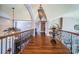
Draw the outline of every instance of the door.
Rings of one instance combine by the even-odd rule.
[[[45,36],[45,21],[41,21],[41,34],[44,34]]]

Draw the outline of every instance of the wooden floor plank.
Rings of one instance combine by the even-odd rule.
[[[68,54],[69,53],[69,49],[64,46],[59,40],[56,40],[57,44],[56,45],[52,45],[50,41],[51,40],[50,37],[46,36],[35,36],[37,37],[32,37],[29,43],[28,43],[24,49],[25,50],[23,50],[19,53],[24,54],[66,54],[64,53]]]

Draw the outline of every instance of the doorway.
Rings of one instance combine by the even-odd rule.
[[[45,35],[46,27],[46,21],[41,21],[41,35]]]

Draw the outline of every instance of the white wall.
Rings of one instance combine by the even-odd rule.
[[[63,30],[74,32],[76,32],[76,30],[74,30],[74,25],[79,24],[78,19],[77,18],[73,18],[69,17],[71,18],[63,18]]]
[[[62,18],[63,16],[63,30],[74,32],[78,32],[75,30],[74,29],[74,25],[79,24],[79,15],[78,17],[79,13],[79,9],[78,9],[74,11],[72,11],[61,16]]]
[[[24,31],[32,28],[32,21],[16,21],[17,23],[17,28],[21,30],[22,31]]]
[[[1,4],[0,7],[0,35],[2,35],[3,31],[3,30],[7,29],[7,28],[12,26],[12,21],[11,20],[13,19],[12,12],[12,10],[13,12],[12,7],[15,7],[15,13],[14,11],[15,15],[14,16],[15,20],[24,20],[22,21],[27,20],[31,20],[31,18],[29,14],[27,9],[25,8],[24,4]],[[24,23],[21,23],[22,25],[20,25],[17,27],[22,26],[19,28],[24,27],[24,28],[27,27],[27,28],[32,24],[30,23],[28,23],[28,24],[31,24],[29,25],[27,25],[27,24],[27,22],[25,26],[25,22],[23,26],[23,24]],[[23,28],[23,30],[24,30],[24,29]]]
[[[48,36],[50,36],[49,32],[50,32],[52,27],[54,26],[52,25],[58,26],[56,24],[60,25],[59,24],[59,19],[51,19],[53,20],[49,20],[47,23],[47,28],[46,32]]]
[[[11,20],[7,20],[7,19],[0,18],[0,35],[4,34],[3,31],[8,28],[12,26]]]
[[[46,28],[45,26],[46,30],[46,32],[45,30],[46,35],[50,36],[49,32],[52,30],[49,28],[53,27],[53,25],[59,24],[59,19],[52,19],[54,20],[50,20],[46,22]],[[41,30],[41,22],[39,21],[37,21],[35,26],[36,26],[38,34],[40,34]]]
[[[66,30],[70,31],[74,30],[73,27],[77,22],[78,24],[79,15],[78,17],[79,13],[79,5],[69,4],[59,4],[61,5],[57,4],[42,4],[42,6],[46,14],[48,22],[47,23],[48,28],[47,28],[49,31],[47,31],[47,35],[49,32],[51,30],[49,30],[51,26],[55,24],[55,23],[59,24],[59,21],[60,17],[65,17],[63,16],[69,17],[71,18],[66,19],[68,18],[64,18],[64,20],[63,29]],[[39,4],[35,5],[37,4],[33,5],[32,4],[33,10],[33,11],[35,14],[34,15],[36,16],[36,20],[34,21],[38,20],[38,14],[37,10],[38,10],[40,5]],[[72,24],[71,22],[72,20]],[[73,18],[74,18],[74,19],[73,20]],[[77,20],[77,18],[78,18],[78,19]],[[71,24],[71,25],[70,26],[70,24]]]

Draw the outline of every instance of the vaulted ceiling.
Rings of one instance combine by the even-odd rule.
[[[46,14],[48,20],[52,20],[58,17],[65,16],[63,17],[67,16],[65,17],[72,17],[70,16],[74,17],[75,14],[75,17],[78,17],[79,13],[78,9],[79,11],[79,5],[77,4],[42,4],[42,6]],[[37,11],[39,7],[39,4],[32,4],[26,8],[24,4],[2,4],[4,5],[0,5],[0,11],[1,11],[9,15],[9,17],[10,15],[12,19],[12,9],[10,8],[15,7],[15,17],[16,19],[29,20],[31,19],[31,17],[27,9],[28,7],[30,9],[31,6],[31,11],[34,13],[32,14],[35,20],[39,19],[38,18],[38,12]]]
[[[71,17],[71,15],[67,16],[70,12],[73,16],[73,12],[77,10],[78,13],[79,11],[78,12],[79,8],[79,5],[75,4],[48,4],[46,5],[47,4],[43,5],[42,6],[47,16],[48,20],[51,20],[58,17],[62,16],[66,17],[64,16]],[[39,5],[32,5],[33,9],[35,15],[38,15],[37,12],[38,7],[39,9]],[[36,19],[37,19],[37,18],[36,17]]]
[[[1,8],[0,11],[3,12],[3,13],[8,15],[8,17],[9,15],[11,19],[13,15],[12,12],[13,14],[12,10],[13,12],[12,8],[14,7],[15,8],[14,13],[14,18],[18,20],[27,20],[25,19],[30,20],[31,18],[28,11],[25,7],[24,4],[2,4],[1,6],[0,4]]]

